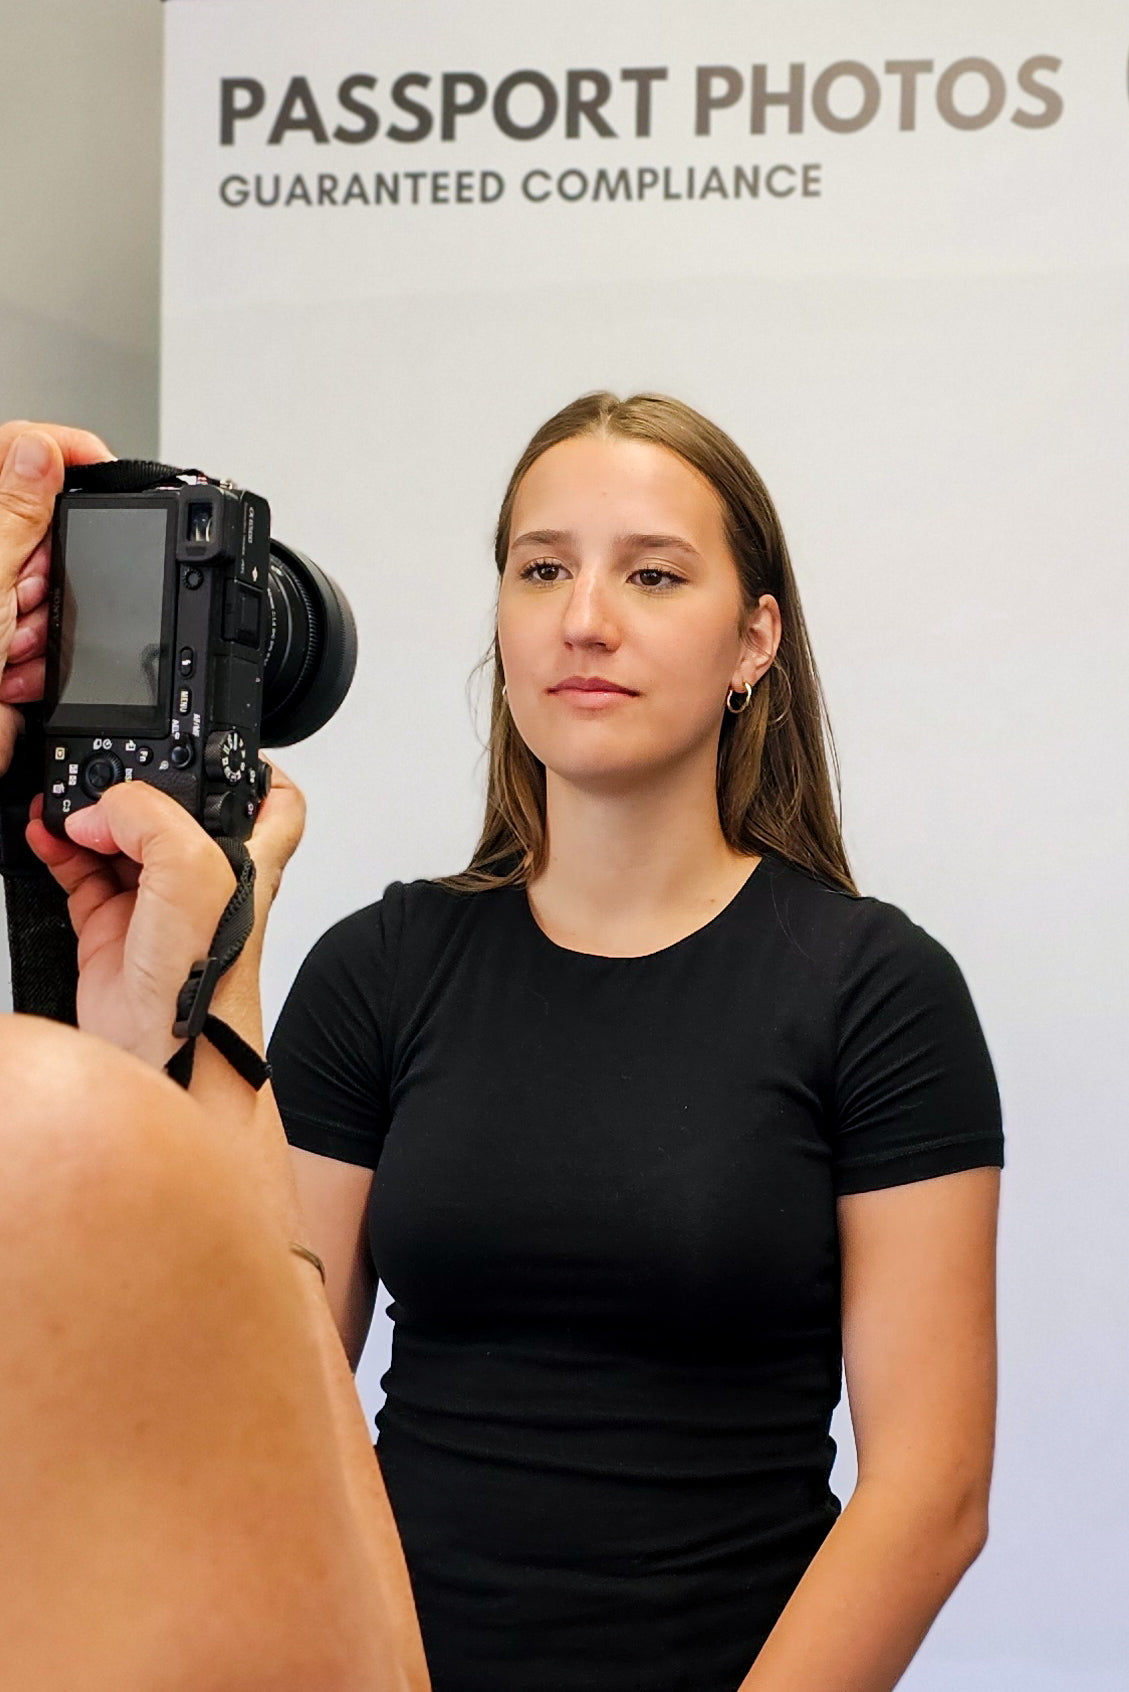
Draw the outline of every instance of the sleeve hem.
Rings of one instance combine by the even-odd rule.
[[[865,1191],[879,1190],[979,1167],[1004,1167],[1004,1153],[1002,1139],[997,1133],[941,1142],[840,1167],[836,1180],[837,1197]]]
[[[350,1164],[375,1169],[379,1160],[380,1147],[374,1148],[369,1138],[349,1129],[326,1123],[288,1111],[284,1120],[284,1131],[289,1144],[303,1150]]]

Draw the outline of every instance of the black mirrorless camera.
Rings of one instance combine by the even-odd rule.
[[[73,469],[55,509],[44,713],[44,823],[62,836],[67,815],[90,804],[116,783],[143,780],[175,797],[213,836],[246,840],[269,787],[269,767],[259,758],[260,746],[290,745],[318,730],[342,704],[357,662],[352,611],[338,588],[310,559],[272,539],[266,499],[230,484],[165,466],[111,463]]]

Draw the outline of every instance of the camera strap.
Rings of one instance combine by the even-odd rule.
[[[77,942],[69,919],[66,895],[28,846],[24,834],[31,800],[42,788],[41,738],[37,731],[43,713],[40,706],[24,706],[25,732],[17,738],[11,765],[0,781],[0,868],[5,894],[14,1010],[71,1024],[76,1022]]]
[[[64,492],[120,494],[142,493],[184,478],[193,478],[206,482],[212,480],[199,470],[174,467],[157,461],[122,459],[70,466],[65,472]]]
[[[217,983],[239,956],[253,927],[255,866],[243,842],[221,836],[217,841],[236,875],[237,884],[217,926],[208,957],[195,962],[178,996],[173,1035],[186,1041],[165,1066],[167,1074],[182,1087],[188,1088],[193,1074],[196,1040],[203,1035],[251,1087],[258,1091],[272,1075],[269,1064],[227,1024],[210,1014],[210,1003]]]

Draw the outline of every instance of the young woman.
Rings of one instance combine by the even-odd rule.
[[[984,1539],[994,1420],[994,1239],[1001,1137],[994,1076],[964,983],[950,957],[896,908],[856,895],[838,831],[824,749],[822,702],[783,537],[766,489],[735,444],[698,414],[668,398],[592,394],[567,407],[538,431],[514,472],[499,515],[497,632],[486,821],[469,869],[444,881],[401,884],[330,931],[307,959],[277,1027],[270,1052],[308,1238],[327,1264],[330,1307],[354,1367],[369,1327],[378,1271],[394,1297],[395,1338],[377,1449],[413,1586],[434,1692],[888,1692]],[[858,1449],[859,1483],[842,1514],[827,1485],[843,1361]]]
[[[425,1687],[427,1678],[380,1469],[403,1537],[437,1692],[514,1687],[886,1692],[983,1539],[994,1415],[993,1241],[1000,1146],[995,1091],[973,1010],[948,956],[895,910],[853,895],[831,811],[816,685],[779,529],[764,491],[732,443],[682,406],[596,397],[567,409],[533,440],[502,510],[494,748],[484,837],[466,876],[393,888],[314,949],[273,1044],[298,1191],[269,1088],[257,1095],[205,1046],[187,1099],[162,1076],[177,989],[208,942],[232,884],[225,862],[185,814],[150,788],[113,789],[57,843],[35,824],[28,835],[68,890],[80,942],[80,1022],[101,1041],[14,1017],[0,1020],[7,1309],[0,1405],[0,1514],[17,1525],[0,1560],[0,1630],[12,1683],[110,1688]],[[64,461],[105,455],[91,436],[14,425],[0,438],[0,735],[41,688],[43,539]],[[220,985],[215,1012],[255,1042],[262,922],[301,830],[301,800],[280,780],[255,829],[260,920],[244,956]],[[336,1332],[355,1363],[373,1308],[368,1221],[399,1318],[376,1466]],[[826,1484],[842,1347],[859,1451],[860,1483],[840,1517]],[[326,1258],[330,1303],[294,1244]]]

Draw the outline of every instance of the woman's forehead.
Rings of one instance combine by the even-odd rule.
[[[549,447],[530,467],[516,490],[511,527],[512,544],[525,530],[565,530],[626,525],[634,531],[678,533],[689,529],[688,539],[709,543],[724,538],[724,520],[719,498],[709,481],[672,450],[652,442],[613,436],[580,436]]]

